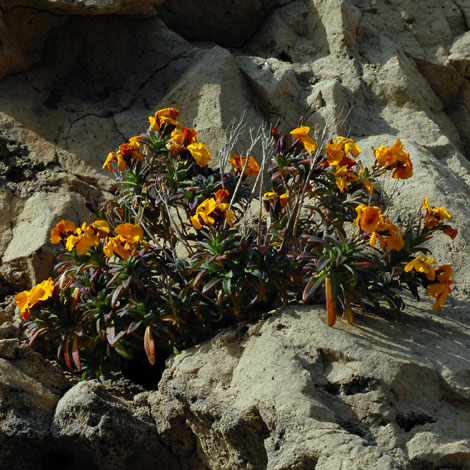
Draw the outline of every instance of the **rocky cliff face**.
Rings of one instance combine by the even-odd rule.
[[[470,469],[470,376],[468,310],[470,271],[468,200],[470,189],[470,5],[469,0],[345,0],[167,1],[81,0],[0,0],[0,281],[0,449],[11,469],[50,468],[59,460],[65,468],[247,469]],[[18,341],[21,332],[10,294],[49,275],[55,253],[48,243],[49,230],[61,218],[84,219],[83,196],[106,197],[114,182],[100,170],[105,154],[146,126],[146,117],[163,105],[179,107],[184,122],[195,127],[209,148],[215,152],[230,121],[244,113],[249,125],[279,121],[282,132],[295,127],[301,115],[305,124],[357,139],[365,154],[371,145],[391,145],[399,135],[414,161],[415,176],[397,188],[396,209],[419,206],[426,194],[434,204],[447,207],[461,233],[453,243],[439,238],[433,249],[439,260],[455,266],[456,292],[443,315],[430,314],[429,304],[410,305],[401,324],[375,316],[360,316],[355,326],[324,327],[322,310],[303,306],[281,311],[262,324],[236,329],[171,360],[157,391],[139,393],[132,385],[77,383]]]

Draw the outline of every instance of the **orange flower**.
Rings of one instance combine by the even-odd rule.
[[[52,244],[58,244],[67,237],[71,234],[75,232],[76,226],[74,222],[67,220],[62,220],[57,223],[56,227],[51,230],[51,236],[50,240]]]
[[[187,146],[187,150],[188,149],[198,165],[201,167],[206,167],[211,159],[212,158],[210,152],[204,144],[200,142],[195,142]]]
[[[355,225],[362,230],[366,232],[372,232],[376,231],[381,221],[382,212],[379,207],[373,206],[367,206],[362,204],[356,207],[357,216],[355,221]]]
[[[458,230],[454,228],[450,227],[446,227],[448,228],[443,229],[443,233],[449,236],[452,240],[455,239],[458,234]]]
[[[392,147],[388,147],[382,146],[374,150],[375,157],[379,165],[390,169],[394,169],[393,178],[400,179],[407,179],[411,177],[413,173],[412,168],[412,164],[408,152],[403,152],[403,146],[399,138]]]
[[[351,183],[359,179],[357,175],[351,170],[346,166],[338,166],[335,172],[336,179],[336,183],[341,193],[348,189]],[[349,157],[344,157],[347,158]]]
[[[113,166],[111,165],[115,162],[117,162],[119,171],[123,171],[126,169],[127,165],[126,161],[123,156],[121,152],[113,153],[115,152],[110,152],[107,157],[102,167],[102,170],[106,168],[109,172],[113,172],[115,171]]]
[[[75,250],[77,254],[81,256],[87,254],[92,247],[99,245],[99,239],[96,235],[93,230],[86,226],[86,223],[83,223],[81,228],[77,228],[76,232],[68,237],[66,243],[66,249],[69,251]]]
[[[104,238],[109,234],[110,230],[109,224],[104,220],[97,220],[87,227],[86,227],[85,231],[89,234],[98,236],[100,238]]]
[[[310,131],[310,127],[306,126],[302,126],[293,130],[289,133],[301,141],[308,153],[311,153],[315,151],[317,147],[317,144],[314,139],[307,135]]]
[[[130,157],[131,162],[134,162],[136,160],[143,161],[144,156],[141,152],[141,146],[139,141],[144,137],[140,136],[136,136],[129,139],[129,143],[124,143],[120,145],[119,152],[123,157]]]
[[[375,246],[377,240],[379,241],[381,248],[386,250],[388,252],[394,249],[400,251],[404,246],[404,241],[399,232],[402,232],[401,228],[393,224],[388,217],[384,216],[379,208],[375,206],[367,206],[363,204],[356,207],[357,217],[355,223],[356,226],[366,232],[371,232],[370,245]]]
[[[375,189],[377,189],[376,187],[369,178],[365,176],[366,172],[366,168],[363,168],[360,172],[358,176],[362,178],[362,182],[368,193],[371,195],[373,194]]]
[[[144,232],[141,226],[128,223],[118,225],[115,229],[115,233],[122,237],[122,239],[134,244],[138,243],[143,237]]]
[[[244,175],[247,176],[253,175],[256,176],[259,174],[260,168],[258,164],[254,158],[250,156],[248,158],[248,163],[247,161],[247,157],[243,156],[235,155],[235,156],[228,158],[228,162],[229,162],[233,165],[234,169],[237,173],[241,173],[245,166]]]
[[[117,236],[112,238],[106,239],[106,244],[103,250],[104,254],[109,258],[115,255],[119,256],[126,261],[129,257],[133,256],[136,250],[136,244],[130,242],[120,235]]]
[[[426,215],[424,219],[424,223],[427,228],[431,229],[440,224],[446,219],[451,219],[451,216],[444,207],[439,207],[429,206],[427,197],[425,197],[422,209],[426,210]]]
[[[347,153],[350,153],[355,159],[361,151],[360,147],[357,146],[352,139],[347,138],[339,136],[338,135],[337,139],[332,141],[332,143],[326,145],[325,148],[327,152],[327,161],[330,166],[346,166],[349,168],[357,164],[355,161],[348,157],[347,158]]]
[[[406,265],[404,269],[406,273],[407,272],[414,270],[421,273],[425,274],[426,278],[430,281],[434,281],[436,276],[434,267],[429,264],[436,261],[432,258],[427,259],[423,254],[421,254]]]
[[[179,115],[179,111],[174,108],[165,108],[160,110],[155,113],[155,117],[149,116],[149,121],[152,128],[156,131],[162,131],[167,125],[174,126],[181,125],[176,119]]]
[[[173,154],[185,149],[189,145],[198,141],[196,138],[197,133],[194,129],[183,127],[181,129],[175,128],[172,132],[169,140],[167,144],[167,147],[171,152]]]
[[[203,225],[213,225],[223,215],[223,220],[225,220],[232,228],[235,215],[232,210],[228,210],[229,204],[227,203],[220,203],[213,198],[204,200],[197,208],[195,215],[190,217],[193,227],[197,230],[201,229]]]
[[[16,304],[20,310],[20,314],[24,321],[28,321],[30,317],[30,309],[39,302],[44,301],[48,299],[52,296],[54,289],[54,281],[50,278],[33,287],[30,292],[26,290],[21,292],[16,295]]]
[[[230,194],[228,193],[230,192],[224,189],[221,189],[216,192],[216,196],[215,198],[218,204],[219,203],[224,203],[228,198]]]
[[[446,301],[447,297],[452,291],[450,286],[456,282],[450,279],[453,273],[453,270],[450,265],[443,265],[436,268],[435,272],[438,283],[434,283],[427,286],[428,295],[433,296],[436,300],[433,306],[433,310],[441,312]]]

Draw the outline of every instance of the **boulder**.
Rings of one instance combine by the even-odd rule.
[[[353,469],[381,469],[439,468],[446,465],[466,469],[470,460],[470,440],[465,432],[469,417],[470,390],[468,361],[462,361],[470,344],[469,330],[463,309],[450,310],[438,318],[429,314],[428,308],[411,303],[401,322],[397,323],[379,313],[357,315],[355,326],[341,321],[333,328],[326,326],[326,314],[322,308],[307,306],[292,307],[278,312],[264,322],[220,334],[212,340],[182,353],[169,361],[157,392],[147,392],[146,396],[160,436],[172,452],[183,457],[197,455],[185,468],[238,469],[335,469],[341,466]]]
[[[36,468],[49,447],[50,424],[57,403],[65,391],[72,386],[75,380],[65,376],[60,367],[47,361],[38,353],[33,351],[30,347],[16,339],[0,339],[0,446],[3,461],[8,463],[9,469],[20,470]]]

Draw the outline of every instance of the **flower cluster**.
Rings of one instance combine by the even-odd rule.
[[[102,169],[107,169],[110,173],[115,171],[113,164],[116,163],[119,171],[123,171],[131,164],[137,160],[142,161],[144,157],[141,151],[141,145],[139,141],[142,140],[142,136],[136,136],[129,139],[129,142],[121,144],[118,151],[109,153],[103,165]]]
[[[396,314],[405,306],[401,293],[408,291],[417,297],[420,287],[435,299],[434,310],[441,311],[454,283],[450,265],[433,268],[434,259],[426,257],[425,243],[440,231],[454,239],[458,231],[449,224],[451,217],[445,208],[431,206],[426,198],[417,216],[395,220],[390,214],[378,180],[390,171],[393,178],[406,179],[412,176],[412,164],[399,139],[393,146],[374,149],[375,163],[365,168],[358,158],[362,150],[352,138],[340,136],[329,141],[311,138],[309,126],[301,126],[282,137],[276,128],[259,132],[245,153],[222,155],[217,168],[207,147],[197,139],[197,131],[180,123],[178,110],[166,107],[149,117],[148,132],[128,140],[108,155],[103,166],[115,175],[119,187],[113,199],[100,203],[88,201],[87,206],[93,213],[91,221],[78,226],[71,220],[60,220],[51,231],[51,243],[64,247],[56,268],[57,276],[17,295],[17,304],[34,340],[42,334],[58,346],[58,356],[68,368],[78,370],[85,377],[130,368],[131,360],[145,361],[152,366],[169,355],[209,337],[219,330],[241,320],[257,320],[263,313],[292,302],[326,302],[327,322],[333,326],[339,314],[352,324],[355,313],[368,309],[379,312],[386,305]],[[263,147],[263,159],[255,158],[253,149]],[[236,148],[229,135],[226,149]]]
[[[413,270],[421,274],[425,278],[424,282],[425,282],[428,295],[433,296],[436,300],[433,306],[433,310],[441,312],[448,296],[452,291],[450,286],[456,282],[450,279],[453,273],[453,270],[450,265],[443,265],[435,268],[431,265],[435,260],[432,258],[427,259],[423,254],[421,254],[407,264],[404,269],[406,273]]]
[[[65,220],[61,220],[51,232],[50,242],[54,244],[58,244],[64,242],[65,246],[68,251],[76,250],[77,254],[84,255],[88,253],[91,248],[99,245],[101,239],[105,238],[110,231],[108,223],[103,220],[98,220],[88,226],[85,222],[78,229],[72,221]]]
[[[365,232],[370,234],[370,245],[375,246],[377,240],[379,240],[380,246],[388,252],[392,250],[400,251],[404,245],[404,241],[400,233],[402,229],[391,222],[389,218],[383,215],[381,209],[375,206],[369,206],[362,204],[356,207],[357,216],[355,222],[356,226]]]
[[[193,227],[198,230],[202,228],[204,225],[211,226],[216,223],[219,225],[225,221],[231,227],[233,227],[235,214],[234,211],[228,209],[229,204],[225,202],[229,196],[229,192],[223,189],[217,191],[215,198],[206,199],[197,207],[195,215],[190,217]]]
[[[54,283],[51,277],[32,288],[30,291],[26,290],[21,292],[17,294],[16,299],[16,304],[20,310],[20,314],[24,321],[28,321],[30,317],[30,309],[32,308],[41,302],[45,301],[51,297],[53,293],[54,289]]]
[[[413,174],[412,164],[410,158],[409,153],[403,151],[403,146],[399,138],[394,145],[390,147],[381,146],[374,150],[376,159],[379,165],[384,167],[393,171],[392,177],[398,179],[409,179]]]

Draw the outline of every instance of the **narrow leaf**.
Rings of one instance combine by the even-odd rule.
[[[144,337],[144,348],[148,359],[150,364],[153,365],[155,364],[155,342],[151,331],[151,327],[147,326]]]
[[[75,336],[72,343],[72,355],[73,361],[77,369],[80,371],[82,370],[82,366],[81,364],[79,351],[78,342],[78,338],[79,337]]]

